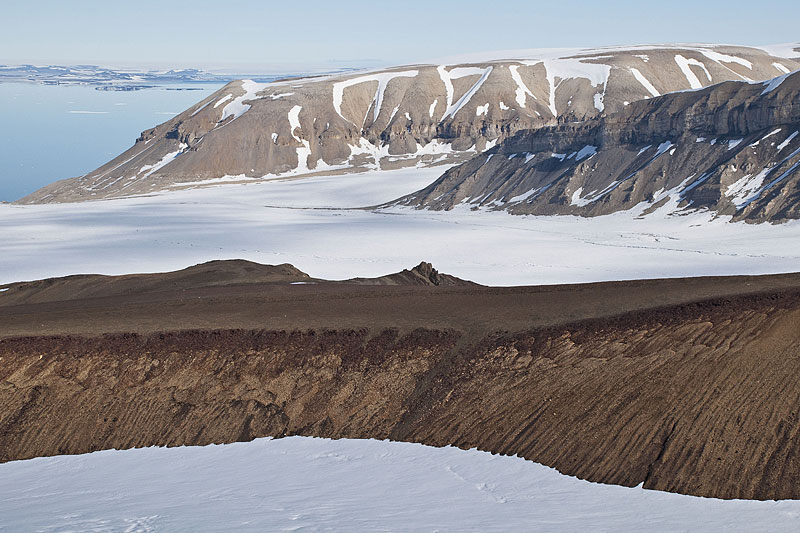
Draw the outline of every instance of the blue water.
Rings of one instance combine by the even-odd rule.
[[[126,92],[97,91],[91,86],[44,85],[21,83],[0,83],[0,197],[0,201],[14,201],[53,181],[85,174],[113,158],[130,147],[142,131],[166,121],[220,88],[220,84],[198,84],[169,86]],[[169,90],[180,87],[194,87],[202,90]]]

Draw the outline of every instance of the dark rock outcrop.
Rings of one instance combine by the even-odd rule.
[[[397,285],[446,286],[464,286],[471,285],[476,286],[477,284],[453,276],[439,273],[430,263],[422,262],[411,270],[405,269],[398,273],[393,274],[376,278],[354,278],[344,282],[365,285]]]
[[[635,208],[644,213],[666,205],[670,211],[703,208],[749,221],[781,221],[800,217],[800,73],[794,73],[763,83],[726,82],[701,90],[680,92],[631,104],[621,111],[585,121],[563,123],[516,134],[498,146],[449,171],[425,189],[398,200],[395,204],[436,209],[450,209],[460,204],[507,210],[519,214],[568,214],[596,216]]]

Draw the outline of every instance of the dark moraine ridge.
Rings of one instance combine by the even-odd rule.
[[[723,498],[800,498],[800,381],[800,274],[773,276],[655,280],[561,286],[492,288],[472,285],[355,285],[347,282],[292,285],[287,281],[219,283],[195,289],[180,288],[122,294],[112,288],[82,299],[43,298],[39,284],[14,284],[0,299],[0,460],[155,445],[200,445],[296,434],[338,438],[384,438],[516,454],[588,480]],[[36,303],[21,303],[25,290],[40,294]],[[292,279],[304,274],[286,265],[279,267]],[[240,261],[233,270],[263,267]],[[68,282],[49,279],[49,288]]]

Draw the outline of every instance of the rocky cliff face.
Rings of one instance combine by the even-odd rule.
[[[536,287],[478,287],[438,273],[428,264],[381,279],[396,285],[317,281],[288,265],[259,265],[243,261],[217,261],[166,274],[73,277],[14,284],[0,294],[0,461],[153,445],[194,445],[298,434],[327,437],[382,438],[479,449],[524,457],[589,480],[725,498],[800,498],[800,419],[796,410],[800,402],[800,275],[669,279]]]
[[[583,121],[565,123],[518,133],[494,148],[453,169],[424,190],[400,199],[396,204],[448,210],[458,205],[506,210],[518,214],[567,214],[594,216],[632,209],[644,215],[662,207],[672,214],[688,209],[710,209],[717,213],[751,221],[781,221],[800,217],[800,73],[793,73],[763,83],[726,82],[700,90],[680,92],[630,104],[618,112]]]
[[[588,480],[722,498],[800,498],[799,418],[798,297],[796,293],[716,300],[607,319],[491,335],[469,342],[454,330],[352,330],[270,331],[219,330],[151,334],[113,334],[90,338],[73,336],[0,339],[0,462],[45,455],[83,453],[108,448],[193,445],[249,440],[261,436],[308,435],[337,438],[376,438],[483,449],[497,453],[516,454]]]
[[[478,286],[475,283],[446,274],[441,273],[428,262],[422,262],[411,270],[407,269],[397,273],[375,278],[354,278],[341,283],[347,283],[363,285],[384,285],[395,286],[399,285],[426,286]]]
[[[588,50],[531,52],[519,58],[505,58],[466,64],[418,65],[357,74],[259,84],[250,81],[234,82],[166,123],[142,133],[133,148],[85,176],[54,183],[23,199],[23,203],[74,201],[130,195],[185,186],[354,168],[379,168],[458,161],[482,151],[520,130],[583,119],[624,109],[628,103],[677,90],[693,89],[727,80],[762,80],[800,68],[800,57],[775,57],[760,49],[725,46],[662,46]]]

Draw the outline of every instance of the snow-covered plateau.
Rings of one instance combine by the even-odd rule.
[[[592,483],[559,474],[555,470],[515,457],[499,456],[480,451],[371,440],[337,440],[293,437],[200,447],[148,448],[36,459],[0,464],[0,530],[17,531],[321,531],[645,531],[796,531],[800,524],[800,501],[718,500]]]
[[[122,199],[66,204],[0,205],[0,284],[80,273],[116,274],[175,270],[212,259],[241,258],[268,264],[291,263],[313,276],[331,279],[378,276],[413,266],[423,260],[432,262],[440,271],[488,285],[529,285],[646,278],[708,275],[762,274],[796,271],[800,262],[800,223],[770,224],[731,223],[706,212],[675,212],[672,205],[642,217],[643,208],[592,218],[569,216],[518,216],[463,204],[450,211],[430,211],[407,208],[359,209],[386,202],[425,187],[448,167],[436,166],[239,184],[219,184]]]

